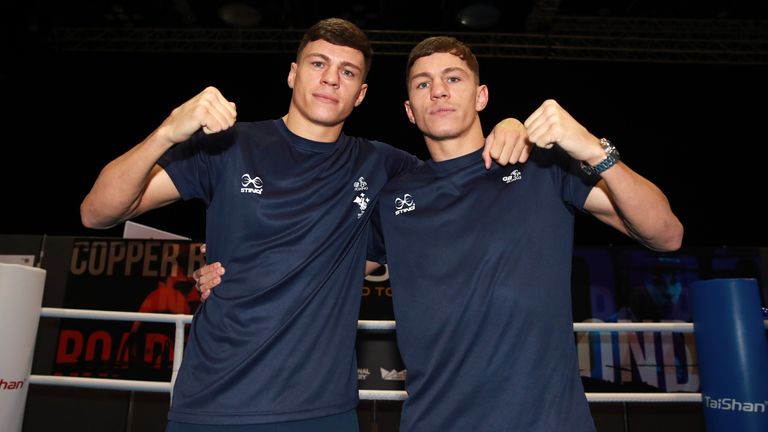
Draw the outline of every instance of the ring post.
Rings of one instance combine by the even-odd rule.
[[[5,431],[21,431],[36,337],[40,314],[46,271],[38,268],[13,264],[0,263],[0,428]]]
[[[754,279],[712,279],[692,283],[693,316],[696,346],[701,380],[701,389],[705,424],[707,432],[768,432],[768,343],[764,327],[757,284]]]

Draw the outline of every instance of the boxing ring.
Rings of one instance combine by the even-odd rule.
[[[669,322],[663,323],[628,322],[610,323],[573,323],[573,331],[580,333],[634,332],[693,333],[695,337],[701,386],[701,393],[649,392],[645,393],[585,392],[588,402],[605,403],[701,403],[708,431],[716,432],[733,430],[762,432],[768,430],[768,343],[766,332],[768,323],[757,306],[760,302],[755,279],[700,280],[693,283],[693,297],[694,323]],[[172,374],[170,382],[109,379],[89,377],[70,377],[50,375],[29,375],[29,383],[40,385],[164,393],[172,394],[173,385],[183,358],[186,325],[192,322],[192,315],[123,312],[42,307],[39,318],[106,320],[173,324],[175,328]],[[405,391],[359,389],[360,400],[385,401],[402,401],[408,397]],[[360,320],[357,329],[364,331],[395,331],[396,321]]]
[[[62,386],[97,389],[170,393],[183,357],[185,326],[192,322],[192,315],[185,315],[70,309],[43,307],[41,311],[41,318],[56,318],[146,322],[174,324],[175,328],[173,368],[171,382],[144,381],[82,377],[70,377],[46,375],[30,375],[30,383],[43,385]],[[694,333],[693,323],[574,323],[573,328],[574,332],[665,332]],[[589,402],[702,402],[701,393],[594,393],[586,392],[586,396]],[[406,391],[387,390],[359,390],[360,400],[380,400],[401,401],[407,397]],[[359,320],[358,330],[396,330],[396,321],[385,320]],[[764,323],[768,329],[768,321]]]

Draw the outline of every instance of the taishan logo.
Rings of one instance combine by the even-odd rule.
[[[13,380],[7,381],[0,377],[0,391],[11,390],[21,390],[24,385],[24,380],[19,380],[17,381]]]
[[[406,194],[401,198],[395,198],[395,215],[399,215],[403,213],[415,210],[415,203],[413,198],[410,194]]]
[[[704,395],[703,398],[705,407],[724,411],[737,411],[741,412],[766,413],[766,406],[768,405],[768,401],[758,402],[749,402],[739,401],[733,398],[714,398]]]
[[[262,194],[263,190],[263,183],[259,176],[253,178],[247,173],[241,176],[241,183],[242,187],[241,189],[241,193],[249,193]]]

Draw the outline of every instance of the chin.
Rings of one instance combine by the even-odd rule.
[[[458,137],[459,133],[457,131],[447,130],[430,130],[424,134],[433,139],[438,141],[445,140],[453,139]]]
[[[335,126],[339,124],[344,122],[345,117],[341,117],[337,115],[315,115],[308,118],[314,123],[319,124],[325,126]]]
[[[342,113],[335,111],[331,112],[323,111],[311,113],[311,120],[317,123],[327,125],[336,125],[342,122],[351,115],[351,110],[350,112]]]

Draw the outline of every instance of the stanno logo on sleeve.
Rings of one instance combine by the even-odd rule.
[[[263,183],[260,177],[251,177],[248,173],[241,175],[241,184],[242,186],[240,190],[241,193],[247,193],[262,194],[263,190]]]
[[[416,209],[415,204],[413,197],[409,194],[405,194],[402,198],[395,198],[395,215],[399,215]]]
[[[521,173],[518,169],[514,169],[508,176],[504,176],[502,179],[504,182],[508,184],[522,179],[522,177]]]
[[[357,196],[356,196],[353,202],[359,206],[359,212],[357,213],[357,217],[359,220],[364,213],[367,208],[368,204],[370,200],[368,197],[366,197],[365,193],[361,193]]]
[[[360,176],[358,180],[354,182],[353,186],[355,191],[363,191],[368,190],[368,185],[364,178],[365,177]]]

